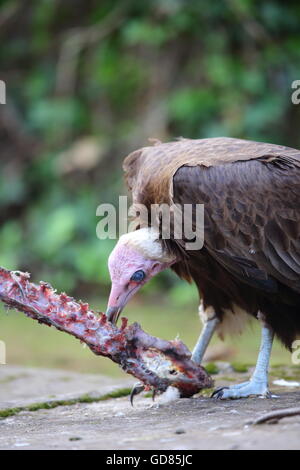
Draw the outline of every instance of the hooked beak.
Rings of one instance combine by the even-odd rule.
[[[108,320],[109,321],[114,324],[116,324],[118,319],[121,312],[121,310],[119,307],[111,306],[113,307],[108,307],[106,311],[106,315]]]
[[[111,323],[116,324],[121,313],[123,309],[129,300],[139,288],[141,286],[136,284],[130,287],[124,288],[124,286],[112,286],[107,308],[106,313],[107,318]]]

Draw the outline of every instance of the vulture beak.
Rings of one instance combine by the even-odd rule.
[[[106,311],[106,315],[108,320],[109,321],[114,324],[116,324],[118,319],[121,312],[121,310],[120,308],[115,306],[110,306],[112,307],[108,307]]]
[[[112,285],[111,292],[109,297],[108,304],[106,312],[107,319],[114,324],[116,324],[118,320],[120,314],[125,306],[129,300],[139,288],[140,286],[136,284],[132,285],[130,284],[126,286],[118,285]]]

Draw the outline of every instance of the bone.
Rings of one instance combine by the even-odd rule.
[[[64,293],[57,294],[50,284],[43,282],[38,284],[30,283],[30,274],[17,271],[10,271],[0,267],[0,300],[10,308],[14,308],[40,323],[50,326],[74,336],[82,342],[86,343],[93,353],[106,357],[118,364],[127,373],[137,378],[143,385],[145,390],[152,390],[159,394],[166,391],[169,386],[176,387],[181,397],[189,397],[197,393],[204,388],[211,388],[213,384],[212,380],[203,367],[194,363],[191,359],[191,354],[187,347],[179,340],[167,341],[150,335],[143,331],[138,323],[127,325],[127,318],[122,318],[120,328],[110,323],[104,313],[91,310],[88,304],[76,300]]]

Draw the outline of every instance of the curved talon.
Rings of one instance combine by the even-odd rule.
[[[235,399],[246,398],[252,396],[257,396],[266,398],[270,398],[272,396],[268,389],[268,385],[263,383],[258,382],[253,380],[239,384],[236,384],[229,387],[220,387],[214,391],[211,397],[218,399]]]
[[[225,389],[229,389],[229,387],[227,386],[223,386],[225,387],[220,387],[215,390],[214,391],[211,396],[211,398],[221,399],[219,398],[221,398],[223,394],[223,390]]]
[[[139,382],[133,386],[133,387],[130,394],[130,402],[132,407],[133,405],[133,401],[134,397],[140,393],[144,390],[144,385]]]

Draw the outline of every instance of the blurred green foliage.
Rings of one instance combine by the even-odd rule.
[[[32,271],[36,280],[43,278],[63,290],[106,295],[110,286],[106,263],[115,241],[96,239],[96,207],[103,202],[117,203],[119,194],[126,194],[122,179],[121,161],[130,151],[147,144],[147,137],[156,137],[166,141],[178,136],[197,138],[223,135],[260,140],[300,147],[300,107],[291,104],[291,82],[300,78],[300,2],[233,0],[215,2],[176,0],[87,1],[39,0],[7,0],[0,3],[1,77],[7,84],[7,104],[0,109],[0,266]],[[167,291],[176,304],[186,304],[196,291],[177,280],[171,273],[164,273],[147,288]]]

